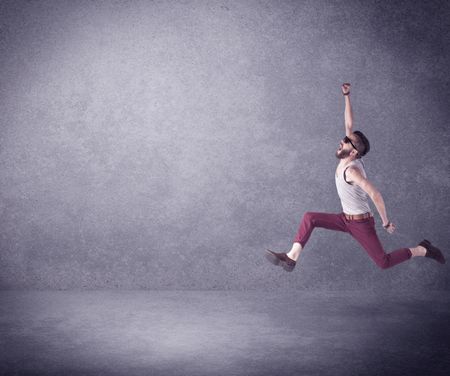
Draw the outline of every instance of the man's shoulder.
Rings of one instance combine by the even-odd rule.
[[[352,170],[356,169],[360,171],[364,171],[365,170],[365,166],[363,161],[360,159],[356,159],[354,160],[348,164],[347,168],[350,170]]]
[[[353,180],[352,177],[356,177],[360,176],[365,179],[367,178],[365,171],[363,162],[359,160],[355,160],[350,163],[346,169],[346,175],[351,179],[349,180]]]

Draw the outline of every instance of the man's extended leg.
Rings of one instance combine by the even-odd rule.
[[[348,232],[343,213],[336,214],[332,213],[306,212],[303,217],[296,235],[291,249],[287,254],[288,257],[295,261],[297,260],[300,254],[310,237],[315,227],[337,231]]]
[[[374,218],[372,217],[367,219],[359,221],[348,221],[347,224],[350,234],[359,242],[366,251],[370,257],[380,268],[384,269],[389,268],[407,260],[412,257],[412,251],[408,248],[403,248],[395,250],[389,253],[385,252],[376,232]]]

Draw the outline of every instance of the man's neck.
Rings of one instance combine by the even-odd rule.
[[[347,157],[345,158],[340,160],[339,166],[340,165],[345,165],[353,161],[354,160],[356,159],[353,157]]]

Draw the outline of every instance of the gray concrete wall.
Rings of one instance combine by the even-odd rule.
[[[0,161],[1,225],[0,288],[46,288],[257,289],[285,288],[306,289],[450,289],[449,268],[427,259],[415,259],[389,270],[380,270],[349,235],[320,229],[314,232],[297,268],[291,275],[270,266],[263,258],[264,249],[288,250],[304,211],[340,212],[341,208],[334,184],[335,151],[344,133],[341,82],[351,82],[355,124],[371,140],[372,151],[364,158],[368,175],[384,196],[389,215],[399,231],[391,236],[383,231],[377,214],[377,230],[386,250],[415,245],[425,237],[445,249],[450,259],[449,210],[450,185],[449,162],[449,32],[450,8],[447,1],[403,2],[394,8],[390,2],[320,1],[128,1],[4,1],[0,3],[1,25],[0,64],[1,157]]]

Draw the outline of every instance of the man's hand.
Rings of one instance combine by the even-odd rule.
[[[391,222],[389,222],[389,226],[386,228],[385,228],[388,233],[392,234],[395,230],[396,229],[395,225]]]
[[[344,83],[341,88],[342,89],[342,93],[345,94],[349,93],[350,89],[350,85],[351,87],[350,83]]]

